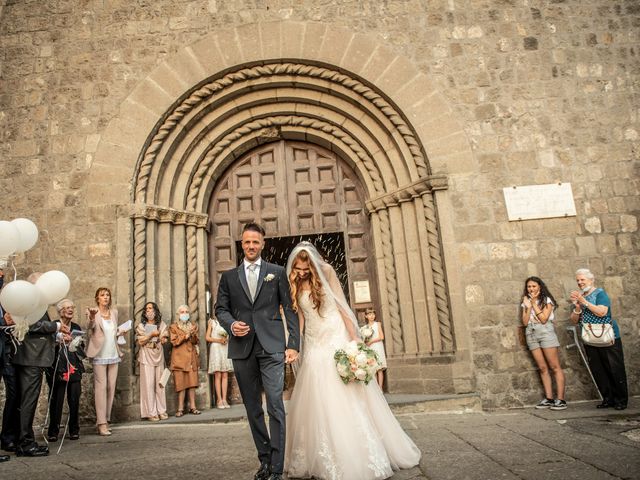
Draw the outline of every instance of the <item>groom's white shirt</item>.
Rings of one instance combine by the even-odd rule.
[[[249,267],[252,263],[244,259],[243,261],[245,277],[247,281],[248,284],[249,281],[248,275],[249,273]],[[255,269],[255,273],[258,278],[259,276],[261,266],[261,262],[262,260],[260,256],[253,264],[255,264],[257,265],[257,268]],[[237,321],[236,319],[231,325],[231,333],[235,336],[236,336],[233,332],[233,325],[238,322]]]
[[[245,277],[248,283],[249,279],[248,275],[249,273],[249,266],[253,264],[245,259],[244,258],[243,264],[244,262],[244,267]],[[261,262],[262,260],[260,256],[255,262],[252,262],[258,266],[255,270],[256,277],[259,277],[260,270],[261,266]]]

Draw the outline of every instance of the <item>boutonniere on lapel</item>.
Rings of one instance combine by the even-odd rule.
[[[273,280],[275,277],[275,275],[271,273],[270,273],[266,275],[263,281],[265,282],[269,282]]]

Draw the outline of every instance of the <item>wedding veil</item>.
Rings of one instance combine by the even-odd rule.
[[[306,240],[298,244],[292,251],[288,259],[286,269],[288,279],[293,267],[293,262],[300,251],[304,250],[308,254],[309,258],[316,270],[323,289],[323,293],[328,297],[333,299],[342,315],[344,322],[349,322],[353,327],[353,331],[357,338],[360,339],[360,335],[357,318],[351,309],[347,301],[335,271],[331,265],[324,260],[314,245]],[[303,333],[300,332],[302,338]]]

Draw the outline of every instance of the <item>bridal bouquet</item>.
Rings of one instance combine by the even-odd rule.
[[[366,324],[361,327],[360,328],[359,330],[364,342],[366,343],[370,341],[373,335],[373,329],[370,325]]]
[[[334,355],[334,359],[336,362],[336,369],[344,384],[348,384],[354,382],[363,382],[365,385],[375,378],[376,371],[379,369],[377,353],[363,343],[358,343],[351,340],[344,349],[337,350]]]

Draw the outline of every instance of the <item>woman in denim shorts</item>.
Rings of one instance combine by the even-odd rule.
[[[545,398],[535,408],[549,408],[553,410],[562,410],[568,408],[564,398],[565,382],[564,374],[560,364],[558,348],[559,344],[553,323],[556,301],[542,280],[537,277],[528,277],[525,283],[521,307],[522,311],[522,322],[526,327],[526,338],[528,347],[538,367],[545,394]],[[557,397],[553,396],[551,373],[555,381],[557,390]]]

